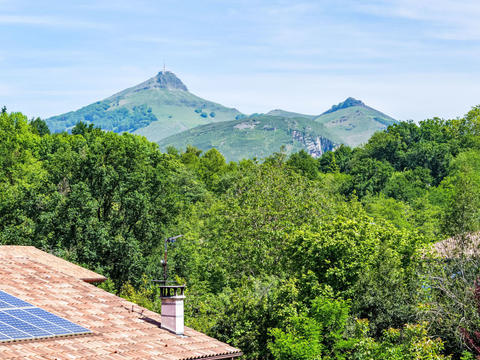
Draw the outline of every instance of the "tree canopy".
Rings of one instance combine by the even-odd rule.
[[[462,119],[397,123],[376,134],[363,146],[352,149],[343,145],[315,160],[303,150],[288,157],[281,150],[263,161],[249,160],[227,163],[221,153],[214,149],[204,152],[190,146],[183,150],[171,148],[165,153],[141,136],[101,131],[93,126],[78,122],[69,133],[51,134],[42,119],[29,120],[20,113],[8,113],[5,108],[0,115],[0,244],[33,245],[98,272],[111,279],[102,287],[157,311],[160,307],[157,291],[151,280],[161,276],[164,238],[181,233],[185,236],[169,249],[170,276],[187,285],[186,324],[242,349],[247,359],[449,359],[473,359],[478,354],[476,335],[480,330],[475,302],[478,286],[479,262],[471,257],[445,260],[427,252],[431,244],[451,236],[466,236],[480,230],[480,107],[475,107]],[[452,282],[460,271],[462,281]],[[435,317],[442,310],[444,317]]]

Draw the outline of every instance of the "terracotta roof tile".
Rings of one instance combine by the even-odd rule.
[[[85,282],[85,279],[93,279],[96,274],[84,269],[78,270],[75,264],[71,269],[65,260],[47,262],[52,256],[34,248],[0,246],[0,275],[2,279],[0,289],[91,330],[94,334],[34,340],[0,343],[0,359],[79,359],[83,360],[106,359],[157,359],[170,360],[193,359],[224,355],[235,357],[241,355],[240,350],[205,335],[190,328],[185,327],[185,337],[176,335],[159,327],[161,320],[160,315],[113,295]]]
[[[40,250],[32,246],[17,246],[11,245],[9,246],[0,246],[0,258],[5,256],[16,257],[21,257],[33,259],[40,263],[54,268],[58,271],[77,278],[87,282],[102,282],[107,279],[101,275],[65,260]],[[28,273],[32,275],[32,269],[27,269]]]
[[[455,236],[436,243],[433,246],[433,251],[441,257],[446,258],[458,258],[463,256],[470,257],[480,257],[480,231],[475,233],[460,235]]]

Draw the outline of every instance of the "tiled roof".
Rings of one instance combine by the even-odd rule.
[[[13,257],[20,257],[32,259],[42,264],[47,265],[55,269],[57,271],[69,275],[87,282],[102,282],[107,279],[103,276],[94,272],[55,256],[40,250],[32,246],[15,246],[0,246],[0,257],[8,256]]]
[[[44,252],[27,247],[12,247],[0,246],[0,289],[17,297],[91,330],[94,334],[52,338],[41,340],[34,340],[0,343],[0,359],[83,359],[150,359],[171,360],[212,358],[210,359],[231,358],[241,355],[240,350],[186,327],[184,337],[175,335],[166,330],[160,328],[161,316],[157,314],[100,289],[82,280],[86,273],[71,271],[62,261],[49,264],[44,261]]]
[[[455,236],[436,243],[433,246],[433,251],[438,255],[444,258],[458,258],[464,256],[470,257],[473,256],[480,257],[480,232],[468,234]]]

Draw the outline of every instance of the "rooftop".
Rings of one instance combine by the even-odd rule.
[[[93,283],[106,281],[105,277],[101,275],[77,265],[63,259],[40,250],[32,246],[15,246],[0,246],[0,258],[7,257],[33,259],[39,263],[46,265],[54,269],[58,272],[71,276],[84,281]]]
[[[470,257],[480,257],[480,232],[475,233],[467,234],[455,236],[438,242],[434,244],[433,249],[434,253],[438,255],[443,258],[458,258],[463,256]]]
[[[185,326],[185,336],[178,336],[160,327],[161,321],[160,315],[107,292],[88,283],[106,278],[102,276],[32,247],[14,246],[0,246],[0,262],[1,290],[68,320],[91,330],[93,334],[76,336],[58,337],[38,340],[24,340],[0,343],[0,359],[152,359],[170,360],[193,359],[228,359],[240,356],[241,352],[237,349]]]

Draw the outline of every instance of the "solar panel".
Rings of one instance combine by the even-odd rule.
[[[46,320],[62,327],[66,329],[72,333],[82,333],[89,332],[89,330],[71,322],[55,315],[44,310],[40,308],[31,308],[29,309],[24,309],[28,312],[38,317]]]
[[[20,319],[33,325],[38,326],[43,329],[53,334],[57,335],[61,335],[66,333],[66,329],[56,325],[55,324],[44,319],[40,318],[25,311],[25,310],[12,309],[10,310],[5,310],[5,312]]]
[[[18,339],[23,339],[27,338],[32,337],[34,337],[30,335],[5,323],[0,323],[0,331],[2,335],[7,337],[7,340]]]
[[[1,334],[0,335],[0,342],[3,341],[9,340],[9,337],[5,335]]]
[[[32,305],[9,294],[2,291],[0,291],[0,299],[1,301],[6,303],[12,307],[19,307],[32,306]]]
[[[9,308],[13,306],[5,302],[0,300],[0,309],[5,308]]]
[[[92,333],[91,331],[68,320],[62,318],[42,309],[32,305],[5,292],[0,291],[0,342],[25,339],[31,339],[67,335]]]

